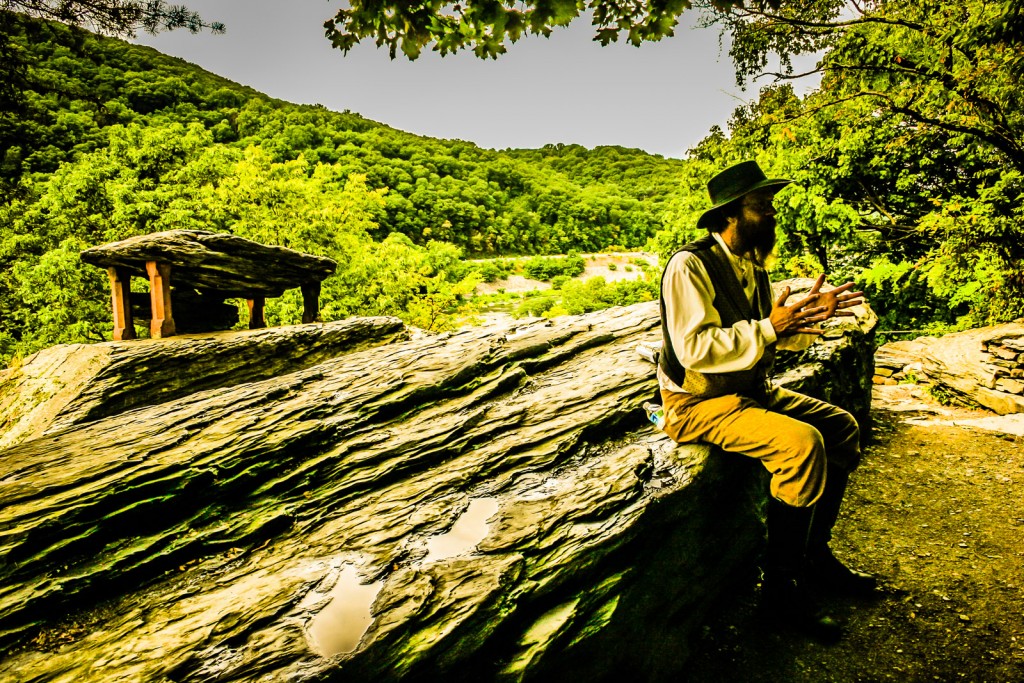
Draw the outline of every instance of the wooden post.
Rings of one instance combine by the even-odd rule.
[[[151,338],[160,338],[172,336],[176,333],[172,313],[170,291],[170,276],[171,268],[170,264],[148,261],[146,265],[150,283],[150,292],[152,315],[150,326],[150,332]]]
[[[308,323],[318,322],[319,318],[319,297],[321,289],[320,281],[301,285],[301,289],[303,300],[303,308],[302,323]]]
[[[249,312],[249,329],[258,329],[266,327],[264,316],[265,297],[259,296],[247,300]]]
[[[130,340],[136,338],[131,307],[130,274],[127,269],[111,267],[107,269],[110,281],[113,313],[113,340]]]

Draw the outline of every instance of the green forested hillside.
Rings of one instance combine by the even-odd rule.
[[[723,127],[716,127],[681,161],[616,147],[548,146],[539,150],[485,151],[471,144],[413,136],[352,114],[280,102],[148,49],[0,12],[0,51],[7,80],[0,90],[0,361],[58,342],[104,339],[108,334],[105,278],[98,269],[83,268],[76,255],[85,246],[167,228],[213,229],[333,257],[342,265],[324,288],[324,318],[389,313],[434,330],[452,324],[476,282],[507,266],[468,264],[464,256],[561,253],[646,245],[665,256],[695,236],[695,219],[707,207],[706,180],[736,161],[755,158],[769,175],[795,179],[777,198],[780,239],[774,277],[828,273],[832,282],[856,279],[887,328],[940,331],[1006,321],[1024,314],[1024,12],[1013,0],[857,4],[781,0],[777,3],[692,3],[728,35],[738,78],[749,80],[779,62],[784,71]],[[653,277],[634,290],[568,282],[561,294],[521,302],[520,309],[550,314],[651,297],[657,285]],[[821,87],[801,98],[785,83],[790,56],[818,53]],[[372,37],[371,27],[396,22],[403,3],[382,2],[364,6],[354,39]],[[633,36],[642,41],[664,35],[679,7],[653,5],[637,11],[654,33]],[[269,322],[297,322],[299,303],[286,296],[268,305]],[[453,25],[438,23],[411,44],[439,39],[451,50]],[[477,22],[502,24],[490,4],[466,0]],[[508,25],[496,25],[490,42],[507,38]],[[397,40],[410,26],[394,26]]]
[[[639,150],[615,146],[599,146],[591,150],[576,144],[556,144],[537,149],[518,150],[514,149],[504,150],[508,155],[555,171],[582,185],[597,185],[604,184],[615,187],[633,197],[642,200],[647,208],[660,217],[679,194],[681,180],[685,172],[686,164],[674,159],[668,159]]]
[[[201,146],[260,147],[274,164],[302,157],[309,163],[337,164],[341,174],[363,173],[371,189],[388,188],[379,233],[401,232],[417,243],[430,239],[447,240],[475,255],[512,252],[558,252],[573,248],[594,249],[615,242],[629,246],[641,245],[659,225],[658,220],[613,173],[597,179],[580,172],[566,175],[461,141],[443,141],[404,133],[353,114],[280,102],[152,50],[55,24],[20,21],[20,42],[30,64],[24,110],[4,119],[0,142],[5,152],[2,176],[9,189],[24,177],[36,184],[66,161],[78,162],[82,154],[103,148],[133,125],[149,129],[200,123],[210,136]],[[680,162],[661,160],[663,167],[681,168]],[[635,151],[633,157],[649,157]]]
[[[17,100],[0,114],[0,268],[0,359],[26,353],[51,343],[103,339],[107,333],[104,275],[77,263],[80,248],[142,233],[178,228],[230,231],[255,240],[332,256],[343,265],[325,289],[324,315],[330,319],[355,314],[396,313],[418,321],[416,310],[450,306],[469,286],[460,257],[595,250],[611,245],[640,247],[663,226],[660,207],[674,182],[663,177],[657,187],[625,181],[632,164],[622,168],[623,174],[587,172],[586,153],[566,172],[523,155],[485,150],[467,142],[438,140],[405,133],[356,115],[278,101],[155,51],[55,23],[37,21],[7,13],[3,20],[24,76]],[[623,149],[632,160],[655,165],[666,177],[681,171],[682,163]],[[272,303],[267,314],[272,322],[291,319],[296,304],[287,300]]]

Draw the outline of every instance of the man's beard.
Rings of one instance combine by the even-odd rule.
[[[738,220],[736,233],[739,241],[738,254],[745,256],[762,268],[766,267],[767,262],[773,251],[776,241],[775,227],[777,222],[773,216],[763,216],[751,219],[741,214],[737,219]]]

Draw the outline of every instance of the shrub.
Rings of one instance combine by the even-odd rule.
[[[579,314],[599,310],[613,306],[622,306],[656,299],[658,295],[658,283],[646,280],[620,281],[608,284],[602,277],[594,277],[582,282],[576,279],[563,287],[561,305],[571,314]]]
[[[565,308],[560,305],[556,304],[549,309],[543,313],[543,317],[548,318],[552,318],[570,314]]]
[[[515,266],[515,261],[506,259],[495,259],[481,261],[471,264],[466,263],[466,269],[477,272],[481,281],[489,283],[508,278],[513,271]]]
[[[502,278],[502,271],[494,262],[486,261],[475,265],[475,269],[478,273],[482,281],[488,283],[494,282]]]
[[[571,277],[581,274],[585,269],[584,259],[578,255],[562,257],[544,257],[538,256],[530,258],[522,267],[526,275],[536,280],[547,281],[558,275],[565,275]]]
[[[523,299],[515,311],[516,317],[521,317],[529,315],[536,316],[541,316],[555,305],[556,301],[554,297],[548,296],[531,296]]]

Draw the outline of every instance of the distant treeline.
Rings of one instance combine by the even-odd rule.
[[[302,158],[309,168],[329,164],[338,176],[364,175],[369,190],[388,189],[372,235],[379,238],[398,231],[420,245],[431,239],[453,243],[469,255],[563,253],[569,249],[596,250],[608,245],[641,246],[663,225],[658,209],[678,185],[683,163],[624,148],[603,148],[594,152],[560,145],[532,152],[495,152],[461,141],[439,140],[405,133],[349,113],[280,102],[153,50],[62,26],[23,19],[13,23],[21,32],[13,37],[29,67],[21,110],[5,112],[0,138],[4,156],[0,172],[5,198],[34,199],[63,164],[89,165],[85,157],[124,142],[144,145],[117,162],[158,185],[200,156],[237,159],[246,148],[259,148],[270,164],[281,164]],[[111,229],[145,230],[147,217],[128,225],[112,221]],[[216,178],[208,174],[174,182],[200,185]],[[172,219],[180,228],[195,225],[184,211]],[[181,126],[188,128],[189,142],[174,146],[169,140],[182,135]]]

